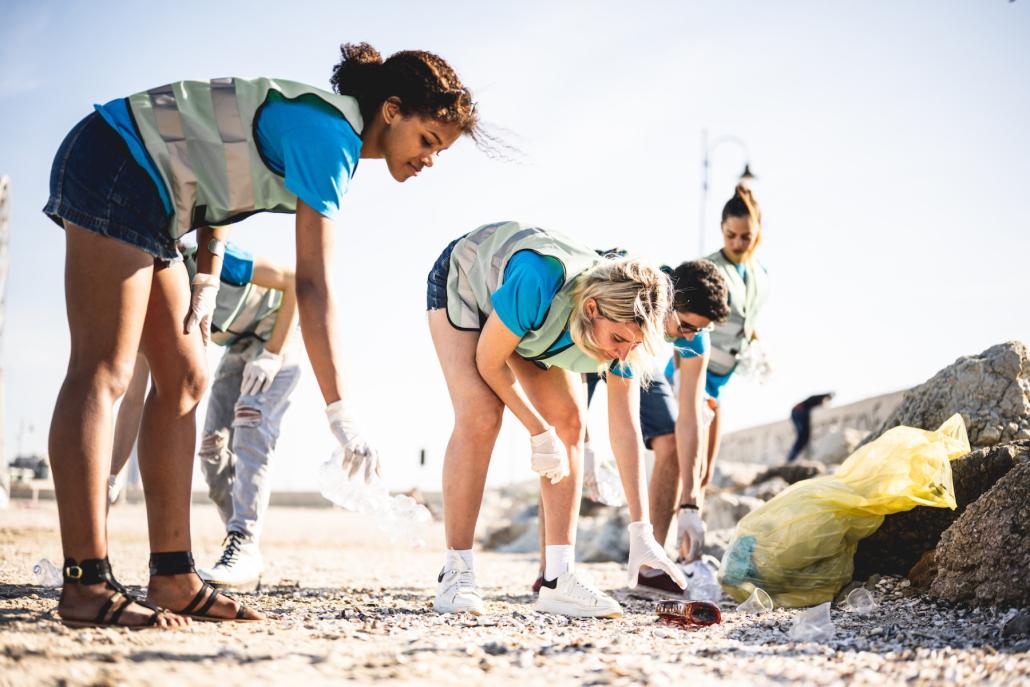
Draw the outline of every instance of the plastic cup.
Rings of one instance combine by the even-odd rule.
[[[737,612],[752,615],[757,615],[773,611],[774,606],[773,602],[769,594],[762,589],[756,587],[748,598],[736,608]]]

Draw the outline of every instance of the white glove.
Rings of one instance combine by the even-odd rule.
[[[341,467],[347,474],[348,479],[362,473],[365,484],[371,484],[376,476],[380,475],[379,457],[377,451],[371,447],[361,434],[357,427],[357,423],[350,413],[343,400],[339,400],[329,405],[326,409],[326,414],[331,430],[339,442],[343,451]]]
[[[271,386],[283,363],[283,356],[263,350],[259,355],[247,363],[243,371],[243,377],[240,391],[241,395],[257,394],[267,391]]]
[[[685,562],[689,563],[700,559],[705,538],[706,528],[703,522],[699,511],[695,509],[681,508],[678,513],[677,520],[677,537],[678,549]]]
[[[564,445],[557,436],[553,428],[548,428],[545,432],[530,437],[532,450],[531,467],[533,471],[550,480],[552,484],[556,484],[569,474],[570,470],[567,452]]]
[[[627,576],[627,584],[631,589],[636,587],[640,568],[644,566],[655,569],[660,569],[669,575],[681,589],[685,589],[687,581],[683,572],[668,556],[661,545],[655,540],[652,525],[648,522],[633,522],[628,525],[630,543]]]
[[[204,346],[210,342],[210,333],[211,321],[216,305],[216,300],[220,282],[219,278],[213,275],[198,273],[194,277],[192,283],[192,296],[190,310],[185,322],[185,333],[190,334],[194,327],[199,326]]]

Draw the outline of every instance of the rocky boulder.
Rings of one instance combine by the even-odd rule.
[[[859,542],[855,558],[854,579],[864,579],[874,573],[898,575],[906,575],[926,554],[937,546],[943,532],[963,514],[964,510],[1018,464],[1030,461],[1030,441],[1020,441],[1004,445],[980,449],[950,463],[958,508],[954,511],[944,508],[918,507],[911,510],[887,516],[879,529],[871,536]],[[926,577],[923,569],[933,561],[926,560],[917,577]]]
[[[740,519],[765,502],[760,499],[753,497],[722,492],[706,494],[702,514],[702,518],[708,530],[718,530],[734,528]]]
[[[955,602],[983,605],[1030,607],[1030,585],[1027,578],[1030,573],[1030,462],[1024,462],[1014,467],[985,494],[968,508],[943,535],[935,556],[938,572],[930,590],[933,595]]]
[[[790,463],[770,467],[755,477],[751,485],[758,485],[766,481],[776,478],[780,478],[791,484],[807,479],[825,474],[827,470],[825,464],[809,460],[797,460]]]
[[[892,427],[903,425],[931,430],[936,428],[954,413],[960,413],[965,421],[970,442],[973,447],[981,447],[1030,438],[1030,352],[1023,342],[1014,341],[994,346],[977,355],[960,358],[926,382],[906,392],[901,404],[891,413],[880,428],[869,435],[863,443],[868,443]]]
[[[857,449],[869,433],[867,430],[862,430],[850,427],[830,431],[813,440],[808,449],[809,460],[828,465],[837,465],[841,463]]]

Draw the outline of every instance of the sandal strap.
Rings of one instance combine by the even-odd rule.
[[[213,588],[205,581],[203,584],[201,589],[187,606],[175,613],[186,615],[190,615],[195,613],[195,609],[201,602],[209,591],[214,592]]]
[[[150,576],[167,576],[191,573],[195,571],[194,560],[191,551],[151,553],[149,564]]]
[[[125,610],[135,602],[131,597],[123,597],[123,601],[118,606],[111,615],[108,622],[112,625],[117,625],[120,618]]]
[[[221,595],[219,591],[212,588],[212,592],[203,606],[196,611],[194,615],[203,616],[207,616],[210,609]]]
[[[95,620],[99,624],[106,624],[105,619],[108,613],[117,602],[124,598],[120,593],[116,592],[114,594],[107,598],[99,610]]]
[[[239,607],[235,617],[236,621],[244,618],[248,610],[247,606],[240,604],[239,603]]]
[[[71,558],[65,558],[63,569],[63,580],[65,584],[74,584],[93,585],[113,581],[109,560],[106,557],[102,559],[86,559],[77,562]]]

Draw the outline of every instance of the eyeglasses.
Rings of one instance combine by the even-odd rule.
[[[699,328],[681,319],[677,313],[676,319],[678,331],[683,334],[697,334],[705,332],[709,332],[713,330],[714,326],[711,322],[706,326]]]

